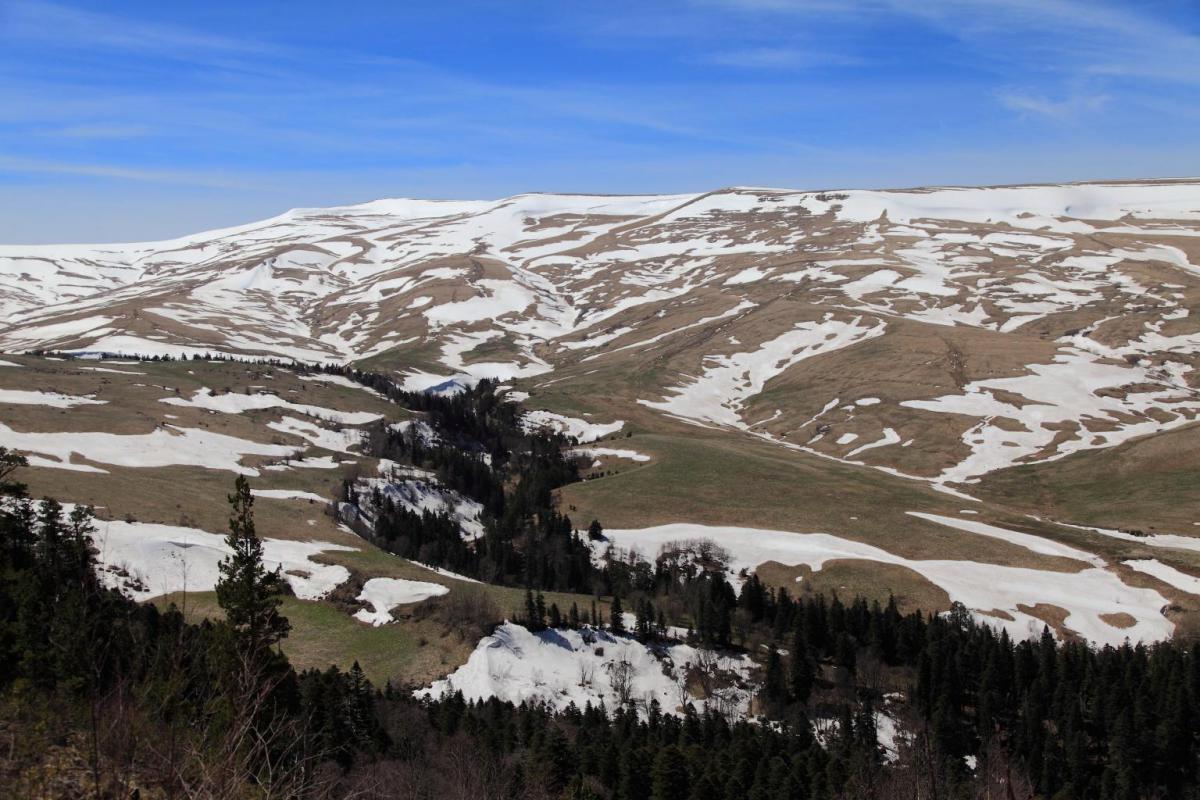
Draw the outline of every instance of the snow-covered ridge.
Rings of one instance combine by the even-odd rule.
[[[1200,416],[1191,354],[1200,349],[1200,320],[1188,311],[1200,298],[1200,180],[1001,187],[805,191],[741,187],[699,194],[630,196],[532,194],[487,201],[383,200],[329,209],[297,209],[262,222],[154,243],[0,248],[0,351],[39,348],[139,354],[226,354],[337,363],[384,356],[407,389],[454,392],[482,378],[529,379],[534,410],[537,390],[592,374],[643,376],[635,400],[660,415],[698,425],[734,430],[844,461],[908,474],[902,447],[941,447],[945,457],[919,473],[942,486],[973,481],[989,471],[1115,444],[1189,423]],[[798,412],[795,394],[768,408],[758,401],[793,376],[851,364],[856,357],[928,337],[954,337],[955,329],[969,331],[984,357],[960,354],[969,375],[923,377],[941,391],[885,398],[875,406],[818,408],[839,390]],[[622,410],[601,421],[532,411],[528,423],[550,425],[584,442],[616,432]],[[355,443],[308,425],[287,422],[287,432],[344,453]],[[215,411],[236,400],[214,396],[179,400]],[[992,359],[1009,338],[1025,362]],[[933,445],[920,438],[930,427],[950,433]]]

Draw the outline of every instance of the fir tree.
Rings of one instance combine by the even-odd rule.
[[[791,643],[789,669],[789,686],[792,697],[800,703],[806,703],[811,692],[815,676],[813,666],[810,660],[807,642],[802,628],[797,627]]]
[[[623,616],[623,611],[620,596],[614,592],[610,609],[610,628],[613,633],[620,635],[625,633],[625,626]]]
[[[788,702],[788,683],[778,650],[772,648],[769,654],[765,674],[762,693],[767,702],[776,708]]]
[[[689,776],[687,760],[677,747],[669,745],[660,750],[654,761],[651,778],[651,800],[689,800]]]
[[[26,492],[26,485],[10,479],[15,470],[28,465],[27,459],[21,454],[12,451],[0,446],[0,496],[5,495],[23,496]]]
[[[235,492],[228,497],[232,510],[226,544],[233,552],[219,563],[220,577],[216,585],[217,600],[245,652],[257,653],[278,643],[290,630],[290,623],[280,612],[284,582],[280,566],[268,572],[263,563],[263,546],[255,530],[253,515],[253,499],[248,482],[244,476],[238,476],[235,485]]]

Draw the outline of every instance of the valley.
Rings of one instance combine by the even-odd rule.
[[[769,707],[772,640],[762,626],[789,607],[873,601],[877,614],[968,620],[1012,640],[1098,647],[1192,641],[1200,630],[1200,491],[1196,479],[1200,273],[1200,183],[1160,182],[887,191],[804,192],[741,188],[696,195],[630,197],[525,195],[494,202],[379,201],[345,208],[296,210],[268,221],[162,243],[0,249],[0,446],[27,458],[19,476],[33,495],[95,510],[94,553],[102,584],[198,623],[223,617],[216,591],[234,478],[248,480],[264,562],[287,583],[282,609],[292,628],[279,647],[296,669],[359,668],[371,682],[435,701],[525,701],[563,712],[594,699],[612,707],[757,718]],[[898,693],[876,727],[903,739]],[[816,731],[836,723],[834,709],[810,706]],[[844,690],[836,665],[819,666],[817,679]]]

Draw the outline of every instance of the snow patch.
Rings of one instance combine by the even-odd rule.
[[[447,594],[450,589],[439,584],[392,578],[373,578],[366,581],[357,599],[370,605],[372,610],[361,609],[353,615],[356,619],[374,626],[378,626],[394,622],[390,611],[397,606],[421,602],[430,598]]]

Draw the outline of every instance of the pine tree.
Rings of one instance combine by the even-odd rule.
[[[687,760],[677,747],[669,745],[660,749],[654,761],[651,778],[651,800],[689,800],[689,776]]]
[[[782,661],[778,650],[772,648],[768,658],[762,692],[765,699],[773,706],[777,707],[788,702],[788,682],[784,672]]]
[[[806,703],[810,695],[815,678],[813,666],[808,653],[808,645],[802,629],[798,627],[795,631],[790,650],[789,680],[791,695],[797,702]]]
[[[635,634],[639,640],[644,641],[648,639],[653,618],[653,609],[649,601],[641,598],[636,604],[635,621]]]
[[[625,633],[625,626],[623,616],[623,611],[619,594],[614,593],[610,610],[610,628],[613,633],[619,635]]]
[[[224,541],[233,553],[219,563],[220,577],[216,585],[217,600],[245,652],[255,654],[276,644],[289,633],[289,621],[279,612],[284,583],[280,566],[268,572],[263,563],[263,545],[256,533],[253,516],[253,500],[248,482],[244,476],[238,476],[234,492],[229,498],[232,511],[229,524],[230,532]]]
[[[543,626],[542,616],[539,614],[532,590],[527,588],[525,594],[525,624],[528,629],[535,632],[542,630]]]
[[[28,466],[28,462],[25,456],[0,446],[0,495],[24,496],[26,492],[26,486],[19,482],[11,480],[10,477],[17,468]]]

